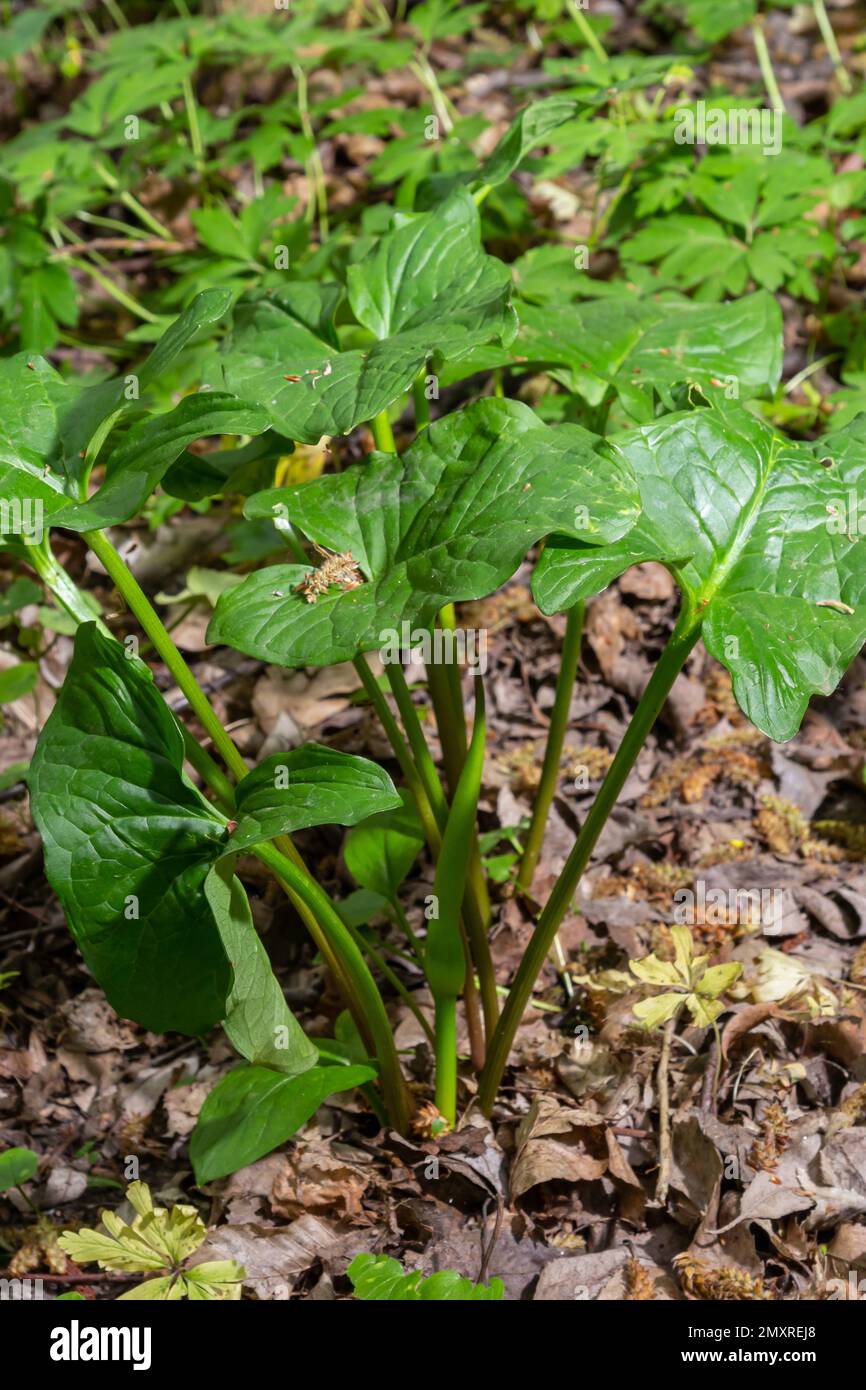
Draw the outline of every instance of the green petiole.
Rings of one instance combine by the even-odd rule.
[[[486,724],[483,683],[480,677],[475,678],[476,711],[473,734],[448,817],[435,876],[433,894],[437,915],[429,921],[425,952],[425,972],[436,1003],[437,1106],[451,1125],[456,1122],[456,1072],[454,1036],[456,999],[463,991],[466,978],[466,948],[459,924],[483,770]]]

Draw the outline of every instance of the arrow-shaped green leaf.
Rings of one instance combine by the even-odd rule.
[[[782,314],[774,298],[763,291],[726,304],[706,305],[683,300],[603,299],[577,305],[533,305],[522,302],[518,307],[521,328],[514,350],[525,359],[520,368],[532,371],[545,364],[568,389],[584,397],[591,406],[599,405],[610,385],[615,386],[631,416],[642,421],[653,417],[653,387],[670,408],[670,387],[682,382],[697,382],[711,396],[732,388],[741,399],[773,391],[780,380],[782,361]]]
[[[535,147],[543,143],[549,133],[577,115],[582,104],[573,98],[557,94],[533,103],[522,111],[514,120],[482,167],[479,176],[483,183],[495,186],[503,182]]]
[[[368,581],[350,589],[334,588],[311,603],[297,588],[308,572],[298,566],[273,566],[252,575],[219,601],[208,637],[269,661],[289,666],[330,664],[383,645],[405,622],[427,624],[446,602],[486,597],[515,572],[530,546],[549,532],[566,528],[595,545],[625,535],[637,516],[637,490],[621,463],[594,451],[595,438],[577,426],[544,427],[529,407],[514,401],[485,399],[443,419],[425,431],[402,457],[374,454],[364,465],[296,487],[271,490],[249,499],[248,516],[283,516],[323,548],[350,553]]]
[[[122,444],[107,459],[105,481],[89,501],[66,508],[53,517],[55,524],[81,531],[103,528],[128,519],[140,509],[160,480],[191,443],[205,436],[219,434],[259,434],[269,428],[269,420],[265,411],[223,393],[202,392],[184,398],[172,411],[162,415],[148,417],[132,427]]]
[[[283,833],[326,823],[352,825],[372,814],[389,810],[402,804],[389,775],[373,761],[314,744],[286,752],[275,754],[261,762],[238,786],[236,797],[237,828],[230,835],[229,846],[234,850],[245,848]]]
[[[226,856],[212,867],[205,881],[204,890],[234,974],[232,989],[227,1001],[223,1028],[236,1050],[250,1062],[290,1075],[300,1075],[318,1062],[318,1048],[307,1037],[286,1003],[283,991],[273,972],[265,949],[255,929],[246,892],[233,871],[234,856]]]
[[[611,440],[608,454],[639,480],[643,515],[630,534],[613,545],[594,548],[559,538],[548,545],[536,571],[532,590],[543,611],[552,613],[602,589],[631,565],[649,559],[666,563],[692,606],[708,649],[730,672],[737,701],[754,724],[775,740],[786,740],[796,733],[811,694],[830,694],[866,639],[866,541],[858,528],[858,504],[866,471],[866,423],[864,419],[813,444],[786,441],[740,407],[725,410],[703,409],[668,417]]]
[[[155,1031],[201,1032],[222,1019],[231,983],[231,969],[203,890],[210,866],[225,849],[225,822],[183,777],[183,741],[177,725],[142,663],[127,658],[123,646],[101,636],[94,623],[78,628],[73,659],[56,704],[40,736],[29,774],[33,814],[45,847],[46,874],[62,902],[70,928],[85,959],[117,1012]]]
[[[283,1143],[312,1116],[329,1095],[353,1088],[374,1079],[376,1073],[370,1066],[315,1066],[300,1076],[289,1078],[261,1067],[240,1067],[230,1072],[215,1086],[206,1099],[190,1142],[190,1155],[199,1185],[236,1171],[268,1153]]]
[[[243,889],[224,858],[277,833],[334,821],[347,823],[401,803],[388,776],[373,763],[323,747],[277,754],[238,786],[235,831],[183,776],[183,737],[145,666],[87,622],[77,630],[74,656],[55,707],[40,736],[29,775],[33,814],[44,841],[47,877],[58,894],[81,952],[116,1010],[154,1030],[198,1033],[224,1018],[230,1038],[245,1056],[293,1075],[312,1065],[317,1058],[290,1014],[253,927]],[[278,760],[289,770],[288,785],[282,789],[273,772]]]
[[[368,347],[341,351],[328,312],[333,313],[334,299],[315,301],[306,282],[296,282],[277,292],[256,290],[239,300],[223,362],[225,382],[231,391],[266,408],[275,427],[291,437],[314,444],[324,434],[345,434],[361,421],[372,418],[411,388],[415,376],[429,359],[442,356],[452,365],[478,346],[496,338],[507,342],[516,332],[516,318],[510,306],[510,274],[506,266],[482,250],[478,210],[467,191],[458,189],[432,212],[399,215],[394,229],[385,234],[364,260],[348,268],[349,301],[359,322],[379,339]]]
[[[347,272],[349,300],[357,320],[381,340],[436,322],[451,333],[460,328],[475,343],[517,328],[510,302],[511,275],[507,266],[482,250],[479,212],[469,192],[458,187],[432,212],[397,214],[394,226],[361,263],[350,265]]]
[[[99,427],[106,428],[124,407],[126,377],[86,387],[66,381],[46,360],[28,352],[0,360],[0,500],[28,499],[41,501],[46,520],[81,499],[79,489],[85,473],[84,450]],[[106,496],[94,504],[93,516],[119,520],[125,518],[113,515],[123,491],[133,498],[133,511],[152,477],[156,482],[165,470],[155,466],[156,453],[163,447],[163,434],[170,433],[178,420],[189,420],[201,404],[191,408],[182,401],[180,416],[166,417],[135,427],[110,461],[113,469],[120,461],[126,474],[135,475],[135,487],[127,479],[120,490],[116,481]],[[172,364],[196,333],[220,320],[232,301],[229,292],[213,288],[200,293],[165,332],[137,373],[137,390],[144,391]],[[150,442],[152,456],[149,460],[136,450],[136,441]],[[258,414],[256,434],[269,422]],[[71,510],[67,514],[69,524],[75,526]],[[108,522],[93,520],[87,525],[100,525]],[[175,459],[186,445],[181,444]]]

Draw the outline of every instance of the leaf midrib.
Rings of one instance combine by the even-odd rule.
[[[782,441],[773,436],[770,441],[769,460],[763,478],[755,490],[750,504],[741,517],[733,531],[730,542],[723,553],[725,557],[695,594],[695,601],[703,616],[711,601],[722,589],[726,579],[740,557],[758,516],[761,512],[767,491],[775,466],[782,451]]]

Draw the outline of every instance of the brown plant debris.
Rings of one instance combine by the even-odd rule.
[[[735,787],[754,787],[770,770],[764,750],[755,751],[754,745],[767,742],[762,735],[755,736],[757,730],[737,730],[723,738],[708,740],[702,748],[676,758],[654,778],[652,787],[642,796],[640,804],[649,809],[665,804],[673,797],[678,797],[688,804],[698,804],[718,782]]]
[[[356,588],[363,584],[364,578],[350,551],[338,553],[331,553],[317,546],[316,549],[325,557],[323,563],[316,569],[311,570],[295,587],[294,591],[303,595],[307,603],[315,604],[319,597],[325,595],[331,587],[337,587],[345,591]]]
[[[636,1257],[630,1257],[624,1269],[624,1300],[629,1301],[652,1301],[655,1297],[655,1282],[650,1272]]]
[[[672,1262],[684,1293],[697,1300],[718,1301],[771,1301],[773,1296],[764,1286],[762,1279],[751,1275],[745,1270],[737,1267],[713,1265],[695,1258],[689,1252],[675,1256]]]
[[[754,1141],[749,1152],[748,1159],[751,1166],[758,1170],[771,1172],[776,1169],[780,1157],[790,1142],[788,1118],[779,1102],[771,1102],[767,1107],[763,1120],[763,1132]]]
[[[770,849],[779,854],[786,855],[798,854],[805,858],[834,861],[841,861],[850,857],[840,845],[832,843],[812,833],[816,830],[838,829],[840,822],[822,821],[813,826],[794,803],[781,797],[767,796],[761,798],[761,807],[754,819],[754,828]]]

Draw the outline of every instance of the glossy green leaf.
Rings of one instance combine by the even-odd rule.
[[[28,1148],[22,1147],[13,1147],[0,1152],[0,1193],[28,1181],[36,1174],[39,1162],[38,1155]]]
[[[369,349],[341,350],[300,318],[297,306],[299,287],[294,284],[276,292],[254,291],[242,297],[234,311],[232,332],[226,343],[223,365],[224,382],[230,391],[265,408],[275,429],[301,442],[316,443],[322,435],[346,434],[360,421],[372,418],[410,387],[416,374],[436,348],[438,334],[429,330],[399,335],[386,343],[374,343]]]
[[[797,732],[811,694],[830,694],[866,639],[866,540],[859,530],[858,505],[866,474],[866,419],[813,443],[787,441],[740,407],[725,410],[703,409],[671,416],[611,440],[607,452],[639,481],[643,513],[627,537],[611,546],[590,548],[577,542],[557,539],[547,547],[534,576],[533,593],[544,612],[556,611],[602,589],[632,564],[654,559],[666,564],[693,606],[707,649],[729,670],[737,702],[753,723],[770,737],[785,741]]]
[[[504,1293],[501,1279],[492,1278],[489,1285],[476,1284],[452,1270],[442,1270],[424,1278],[420,1271],[405,1272],[399,1262],[391,1257],[364,1252],[356,1256],[346,1271],[353,1285],[356,1299],[367,1301],[500,1301]]]
[[[381,238],[373,252],[347,270],[349,300],[356,319],[380,340],[437,323],[453,341],[457,329],[466,334],[467,347],[517,329],[510,303],[511,277],[507,266],[482,250],[479,211],[469,193],[460,187],[431,212],[396,215],[394,228]]]
[[[374,1079],[375,1073],[369,1066],[339,1066],[313,1067],[302,1075],[290,1078],[260,1067],[241,1067],[230,1072],[215,1086],[206,1099],[190,1141],[190,1155],[198,1185],[234,1172],[277,1148],[298,1130],[330,1095],[353,1088]]]
[[[276,462],[294,451],[294,443],[270,428],[266,433],[234,448],[211,449],[204,454],[187,451],[168,470],[162,478],[162,490],[170,496],[181,500],[194,502],[226,493],[248,495],[272,484]]]
[[[350,830],[345,840],[343,850],[346,865],[355,881],[363,888],[388,900],[393,899],[424,845],[424,836],[420,821],[408,794],[404,792],[401,807],[368,818]]]
[[[225,823],[183,776],[183,741],[178,727],[144,665],[127,657],[123,646],[101,636],[95,624],[86,623],[78,628],[72,662],[55,706],[39,738],[29,775],[33,816],[43,838],[47,877],[61,900],[71,930],[87,963],[116,1011],[156,1031],[175,1030],[195,1035],[222,1019],[231,984],[231,969],[203,888],[212,863],[225,850]]]
[[[231,291],[223,288],[213,287],[204,290],[195,296],[187,307],[166,330],[154,347],[138,372],[139,385],[141,389],[146,389],[178,358],[192,339],[204,329],[211,328],[223,319],[231,306],[232,298]]]
[[[85,465],[83,451],[99,427],[120,413],[125,403],[125,377],[84,388],[66,380],[41,357],[26,352],[0,359],[0,499],[28,498],[41,501],[46,518],[77,500]],[[144,391],[175,361],[195,334],[219,321],[227,311],[231,296],[222,289],[209,289],[198,295],[163,335],[137,373],[138,391]],[[158,436],[170,417],[161,417],[160,430],[151,425],[150,438]],[[140,425],[138,434],[127,436],[134,449],[144,427]],[[138,463],[127,457],[127,467],[142,467],[140,455]],[[118,451],[122,456],[127,444]]]
[[[543,426],[530,408],[516,401],[485,399],[441,420],[425,431],[403,456],[373,455],[363,466],[295,487],[270,490],[249,500],[247,516],[282,516],[320,545],[338,552],[349,551],[368,581],[352,589],[334,588],[311,604],[296,589],[307,571],[298,566],[276,566],[257,572],[219,600],[208,637],[263,659],[287,666],[332,664],[399,638],[402,623],[430,623],[444,603],[485,597],[514,574],[530,546],[552,530],[569,530],[595,543],[623,536],[637,519],[637,489],[620,463],[595,451],[595,438],[576,426]]]
[[[401,804],[393,783],[386,771],[370,760],[314,744],[299,748],[264,759],[239,785],[236,794],[236,828],[232,831],[228,844],[230,849],[239,850],[283,834],[315,825],[329,824],[352,825],[377,811],[386,811]]]
[[[275,427],[292,438],[315,444],[323,434],[345,434],[361,421],[372,418],[411,388],[414,377],[429,359],[442,357],[451,365],[491,338],[509,340],[517,329],[510,303],[511,278],[507,267],[482,251],[478,210],[469,194],[461,188],[432,212],[397,216],[395,228],[384,235],[364,260],[348,267],[349,299],[358,320],[379,339],[369,347],[340,350],[331,319],[336,302],[322,291],[317,299],[305,282],[295,282],[278,291],[253,291],[238,303],[222,364],[227,389],[266,408]]]
[[[74,488],[82,466],[77,452],[84,447],[90,425],[95,429],[98,419],[82,418],[83,398],[80,388],[68,383],[42,358],[25,352],[0,359],[0,498],[9,501],[16,498],[38,500],[46,517],[66,505],[69,497],[75,495]]]
[[[580,103],[572,98],[560,95],[555,95],[535,102],[518,114],[483,165],[479,177],[483,183],[495,186],[504,181],[533,149],[544,142],[546,136],[553,130],[578,114]]]
[[[514,350],[527,359],[520,369],[535,370],[544,364],[568,388],[596,407],[612,385],[631,414],[642,421],[653,417],[653,388],[670,407],[670,388],[680,382],[696,382],[710,395],[734,389],[740,399],[773,392],[780,379],[782,362],[782,314],[773,296],[762,291],[730,303],[709,306],[686,301],[665,302],[627,298],[598,300],[578,305],[519,305],[521,328]]]
[[[272,1068],[286,1075],[298,1075],[315,1065],[318,1059],[318,1049],[307,1037],[286,1003],[284,994],[273,972],[265,949],[255,928],[246,892],[234,873],[234,856],[228,856],[213,866],[204,883],[204,891],[233,971],[233,983],[227,1002],[223,1026],[229,1039],[238,1052],[251,1063]]]
[[[56,523],[70,529],[82,531],[107,527],[128,519],[140,509],[163,476],[190,444],[205,436],[220,434],[259,434],[270,427],[267,412],[222,393],[202,392],[184,398],[170,413],[146,418],[130,430],[123,442],[107,459],[105,481],[89,501],[65,509],[55,519]]]
[[[227,819],[206,802],[183,776],[183,743],[179,729],[142,663],[127,657],[122,646],[101,636],[94,623],[78,628],[73,661],[56,706],[40,738],[30,775],[33,812],[45,843],[47,875],[63,903],[71,929],[89,965],[116,1010],[157,1031],[171,1029],[195,1033],[222,1019],[230,1040],[246,1059],[294,1076],[313,1066],[318,1055],[290,1012],[253,924],[244,888],[233,875],[234,851],[283,831],[345,818],[346,822],[400,802],[387,774],[369,761],[316,746],[276,756],[251,773],[237,790],[237,834],[230,838]],[[275,764],[288,769],[289,787],[275,790]]]

